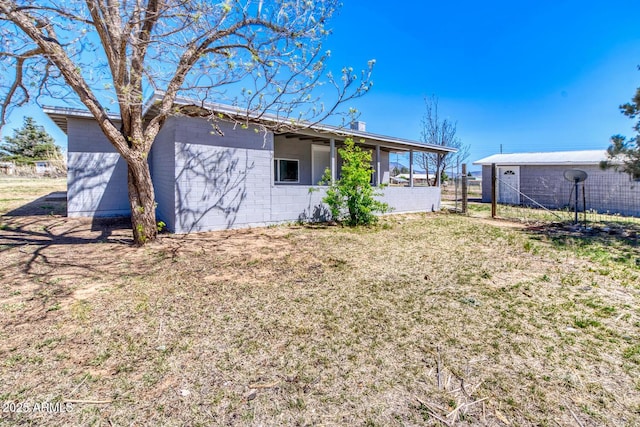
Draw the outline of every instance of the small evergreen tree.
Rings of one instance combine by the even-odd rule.
[[[640,180],[640,141],[637,137],[630,140],[621,135],[614,135],[611,139],[611,144],[607,150],[607,154],[608,160],[599,162],[602,169],[612,169],[626,173],[632,176],[633,180]]]
[[[632,127],[637,134],[628,140],[623,135],[615,135],[611,137],[611,143],[607,150],[607,160],[600,163],[601,169],[612,169],[630,174],[634,180],[640,180],[640,120]],[[635,119],[640,116],[640,88],[637,88],[631,102],[619,106],[622,113],[630,118]]]
[[[55,140],[46,131],[43,126],[37,125],[34,119],[30,117],[25,117],[22,128],[14,130],[13,136],[6,136],[4,144],[0,145],[0,159],[7,161],[12,161],[19,165],[29,164],[37,160],[58,160],[62,157],[60,147],[55,144]]]
[[[390,210],[388,204],[375,200],[374,196],[382,195],[375,191],[371,184],[373,170],[371,166],[371,153],[363,150],[354,143],[353,139],[349,138],[345,140],[345,147],[338,150],[343,160],[340,178],[330,185],[323,200],[329,207],[333,219],[345,223],[350,226],[365,225],[370,225],[378,221],[375,212],[384,213]],[[329,184],[331,179],[329,169],[327,169],[322,181]]]

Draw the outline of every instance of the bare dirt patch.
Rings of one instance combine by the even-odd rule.
[[[75,401],[72,412],[60,414],[1,414],[0,423],[62,425],[590,425],[636,425],[640,423],[640,271],[632,261],[635,247],[620,242],[615,256],[604,257],[611,240],[585,245],[571,238],[560,244],[552,233],[494,225],[489,221],[453,215],[386,216],[380,226],[372,229],[290,226],[186,235],[164,235],[144,248],[131,247],[127,224],[102,224],[53,216],[2,217],[0,231],[0,374],[0,402]]]

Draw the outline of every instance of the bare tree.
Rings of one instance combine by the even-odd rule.
[[[135,244],[142,244],[156,238],[155,198],[147,157],[155,138],[169,116],[176,113],[175,101],[180,97],[208,102],[223,101],[231,103],[246,110],[246,119],[259,118],[267,112],[280,117],[294,117],[297,123],[318,121],[333,113],[338,105],[366,93],[370,86],[371,60],[361,78],[350,68],[344,68],[339,79],[327,72],[326,61],[330,53],[322,50],[322,42],[328,34],[327,22],[339,6],[339,0],[289,1],[269,0],[225,0],[219,1],[181,0],[48,0],[35,2],[28,0],[1,0],[0,6],[0,66],[5,77],[0,82],[0,128],[13,106],[49,98],[80,102],[96,119],[102,131],[128,165],[128,187]],[[161,93],[161,100],[151,114],[143,117],[145,93]],[[325,83],[334,93],[327,107],[320,103],[318,88]],[[121,124],[114,122],[109,114],[110,108],[119,112]]]
[[[416,162],[418,166],[424,169],[427,177],[432,173],[436,178],[433,184],[438,185],[444,172],[449,165],[456,164],[461,164],[469,155],[469,149],[468,145],[464,144],[461,139],[456,136],[457,128],[457,123],[447,118],[442,119],[439,114],[437,97],[432,96],[425,98],[425,113],[422,119],[421,141],[427,144],[443,146],[457,149],[458,151],[454,153],[443,154],[431,153],[418,153],[416,157]],[[431,180],[428,181],[431,186]]]

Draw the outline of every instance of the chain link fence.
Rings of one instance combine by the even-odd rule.
[[[454,177],[450,177],[441,184],[441,194],[442,206],[443,208],[458,212],[462,212],[463,202],[464,197],[463,192],[463,175],[459,175]],[[480,202],[482,197],[482,181],[471,176],[465,178],[466,182],[467,202],[476,203]]]
[[[608,223],[608,222],[640,224],[640,182],[632,180],[628,174],[596,171],[591,172],[584,182],[571,182],[558,173],[538,174],[521,174],[516,178],[506,173],[496,173],[495,194],[497,202],[494,206],[495,216],[526,222],[550,222]]]

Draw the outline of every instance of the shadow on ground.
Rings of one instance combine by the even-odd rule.
[[[61,215],[65,216],[67,213],[66,192],[53,192],[10,211],[2,216],[31,216],[54,215]]]
[[[41,215],[11,216],[7,215],[0,216],[0,284],[4,285],[0,292],[0,299],[6,307],[23,307],[14,313],[10,310],[0,314],[0,324],[23,324],[45,317],[50,311],[56,310],[73,295],[77,289],[101,286],[116,274],[128,271],[124,261],[137,249],[132,245],[130,220],[125,219],[93,221],[86,218],[70,218],[52,215]],[[22,207],[11,212],[25,212]]]
[[[0,216],[0,280],[15,293],[32,296],[27,301],[34,302],[40,300],[46,305],[54,297],[68,296],[73,289],[68,284],[83,278],[102,277],[113,262],[106,262],[100,251],[107,247],[95,243],[112,243],[117,247],[132,246],[130,218],[91,219],[87,218],[66,218],[66,192],[54,192],[14,209]],[[63,271],[71,272],[67,275],[71,280],[64,283],[56,277]],[[37,311],[46,312],[46,307],[40,306]],[[84,247],[79,252],[75,245]]]
[[[43,248],[54,245],[72,245],[86,243],[105,243],[109,241],[116,243],[131,243],[132,239],[125,238],[122,231],[131,229],[130,218],[81,219],[71,219],[53,216],[46,222],[36,216],[12,216],[2,215],[2,221],[0,225],[0,253],[15,247],[28,245]],[[113,234],[118,231],[117,235]]]

